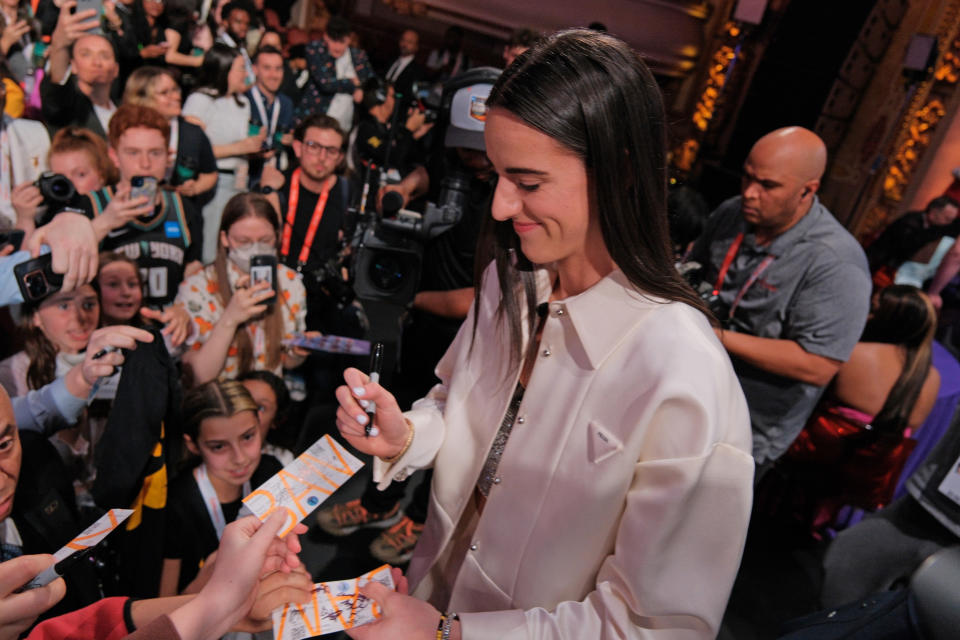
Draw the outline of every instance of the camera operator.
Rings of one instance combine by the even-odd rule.
[[[483,220],[488,216],[494,189],[494,170],[486,155],[484,138],[485,102],[499,70],[480,68],[452,80],[449,122],[443,140],[443,146],[429,164],[430,201],[444,207],[454,200],[462,205],[459,223],[426,243],[420,285],[412,303],[411,322],[403,331],[400,367],[400,374],[393,377],[391,385],[400,406],[406,408],[415,400],[424,396],[437,381],[433,369],[453,340],[473,301],[474,266],[477,240]],[[405,514],[398,507],[408,482],[393,482],[382,492],[371,485],[360,499],[320,510],[317,522],[329,533],[342,536],[362,527],[391,527],[371,542],[370,553],[379,560],[397,565],[408,561],[423,529],[431,479],[427,475],[421,481]]]
[[[418,143],[433,128],[433,123],[427,123],[424,112],[413,110],[408,114],[395,113],[397,102],[394,86],[378,78],[370,78],[364,85],[361,106],[364,113],[357,127],[354,145],[351,152],[360,182],[357,186],[362,187],[365,179],[369,185],[369,194],[379,194],[381,183],[381,171],[386,171],[387,182],[397,186],[389,190],[399,191],[404,197],[404,204],[422,194],[424,189],[415,187],[405,188],[412,178],[417,178],[417,184],[422,183],[423,175],[417,169],[422,163],[423,153]],[[403,118],[403,126],[395,125]],[[368,200],[367,209],[372,208]]]

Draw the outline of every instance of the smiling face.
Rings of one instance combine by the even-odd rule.
[[[227,88],[228,94],[233,94],[242,93],[246,88],[246,69],[244,61],[242,57],[237,55],[233,60],[227,76]]]
[[[49,165],[52,172],[66,176],[73,184],[79,194],[86,195],[105,186],[105,177],[98,173],[96,164],[89,152],[82,150],[67,151],[52,153],[49,159]]]
[[[12,513],[14,495],[20,470],[22,453],[13,411],[11,403],[5,391],[0,387],[0,523]]]
[[[160,114],[169,119],[180,115],[182,105],[181,100],[182,96],[180,87],[169,75],[162,73],[157,75],[151,84],[148,92],[149,96],[146,105],[157,110]]]
[[[196,443],[189,436],[185,436],[186,443],[191,452],[202,457],[212,484],[221,502],[226,502],[236,500],[244,483],[250,480],[260,461],[261,440],[259,423],[256,414],[252,411],[240,411],[232,416],[226,417],[210,417],[203,420],[200,426]]]
[[[599,258],[609,259],[600,231],[598,219],[591,205],[590,184],[584,163],[580,158],[548,136],[523,123],[520,119],[503,109],[493,108],[488,112],[485,128],[487,154],[499,177],[492,205],[492,216],[499,221],[510,221],[519,238],[524,255],[536,264],[555,263],[574,267],[584,261]]]
[[[101,310],[105,324],[124,324],[132,320],[137,314],[142,302],[142,290],[138,273],[135,266],[123,260],[117,260],[101,267],[97,279],[100,290]]]
[[[33,315],[32,324],[41,330],[46,338],[52,343],[59,352],[75,354],[85,349],[92,333],[98,325],[100,308],[96,293],[92,286],[84,285],[69,293],[57,293],[43,301]]]
[[[282,82],[284,69],[283,64],[283,59],[281,55],[272,53],[260,53],[253,67],[258,87],[272,94],[276,94],[279,89]]]

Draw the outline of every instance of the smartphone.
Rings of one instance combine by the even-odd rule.
[[[77,13],[92,9],[97,11],[95,19],[99,22],[103,15],[103,9],[102,0],[77,0],[77,5],[74,12]],[[87,30],[87,33],[98,34],[102,34],[102,29],[98,26]]]
[[[147,197],[150,204],[154,203],[157,194],[158,184],[157,179],[151,176],[133,176],[130,181],[131,186],[130,199],[135,199],[143,196]]]
[[[277,265],[278,263],[276,256],[271,254],[253,255],[250,260],[250,273],[251,287],[262,281],[268,281],[271,289],[275,291],[273,296],[261,302],[261,304],[272,305],[276,300]]]
[[[14,266],[14,275],[18,286],[22,294],[24,302],[35,303],[59,291],[63,283],[63,276],[54,272],[52,268],[52,254],[46,254]]]
[[[13,245],[13,251],[19,251],[26,233],[22,230],[11,230],[6,232],[0,233],[0,249],[4,248],[8,245]]]

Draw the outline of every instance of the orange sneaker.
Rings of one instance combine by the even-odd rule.
[[[416,523],[404,514],[402,519],[393,526],[379,535],[371,544],[370,549],[371,555],[381,561],[393,565],[406,564],[412,556],[415,547],[425,525]]]
[[[361,528],[386,528],[398,522],[403,515],[400,511],[398,502],[390,511],[383,513],[375,513],[367,511],[362,505],[359,498],[346,503],[336,504],[319,510],[316,517],[317,522],[324,531],[335,536],[343,536],[351,534]]]

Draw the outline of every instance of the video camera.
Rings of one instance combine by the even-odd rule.
[[[371,339],[391,341],[399,339],[402,318],[418,290],[425,243],[456,225],[463,217],[470,190],[470,175],[457,171],[448,171],[442,180],[436,203],[428,203],[423,214],[401,209],[402,200],[399,193],[387,192],[383,197],[381,215],[363,205],[349,212],[357,222],[351,243],[353,255],[351,280],[356,297],[363,305],[370,325]],[[480,67],[456,76],[444,85],[439,108],[440,120],[447,128],[443,139],[446,147],[467,146],[464,141],[469,139],[482,146],[483,125],[486,113],[486,97],[502,70],[490,67]]]

